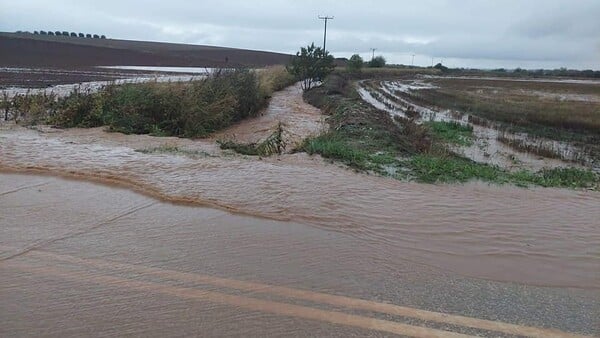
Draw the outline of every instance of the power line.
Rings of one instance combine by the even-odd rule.
[[[323,51],[325,54],[326,50],[326,42],[327,30],[327,26],[328,20],[330,20],[334,19],[334,17],[324,16],[320,16],[319,14],[318,18],[322,20],[324,20],[324,32]]]

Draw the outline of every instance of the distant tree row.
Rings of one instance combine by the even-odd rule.
[[[40,35],[63,36],[75,37],[84,38],[106,39],[106,35],[90,34],[89,33],[85,34],[80,32],[79,33],[64,31],[45,31],[41,30],[39,31],[34,31],[33,34],[36,35]],[[16,33],[20,33],[31,34],[30,32],[17,31]]]
[[[446,69],[439,69],[446,72],[454,72],[478,74],[481,73],[492,73],[496,76],[502,76],[507,77],[514,76],[545,77],[557,77],[580,78],[600,78],[600,71],[590,69],[584,70],[569,69],[565,68],[551,69],[526,69],[520,68],[512,69],[500,68],[488,70],[457,68],[451,69],[444,67]],[[437,65],[433,68],[439,68]]]

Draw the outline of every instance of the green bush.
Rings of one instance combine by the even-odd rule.
[[[310,90],[314,84],[324,79],[332,72],[335,67],[334,62],[334,58],[328,52],[323,50],[321,47],[316,47],[313,42],[311,45],[302,48],[296,55],[288,69],[290,73],[294,75],[298,80],[302,82],[302,89],[305,91]]]
[[[256,72],[244,69],[237,70],[220,70],[203,80],[184,83],[159,83],[155,82],[138,84],[110,85],[98,92],[93,94],[74,91],[68,96],[57,101],[56,113],[48,117],[47,122],[66,127],[92,127],[107,125],[111,130],[126,133],[163,135],[189,137],[200,137],[225,127],[236,121],[255,115],[267,104],[269,92],[265,92],[264,85],[260,83]],[[280,81],[275,76],[272,81]]]
[[[347,68],[348,72],[355,73],[359,72],[362,70],[364,63],[363,59],[357,54],[353,54],[350,58],[347,63]]]
[[[381,55],[373,58],[369,63],[369,67],[374,68],[383,68],[386,64],[386,59],[382,56]]]

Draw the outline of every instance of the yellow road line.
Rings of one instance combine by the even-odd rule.
[[[95,275],[46,267],[37,267],[27,264],[9,261],[0,264],[0,268],[10,268],[42,275],[53,276],[77,282],[85,282],[164,294],[184,299],[193,299],[207,301],[214,303],[229,305],[250,310],[306,319],[360,328],[416,337],[472,337],[463,334],[416,326],[389,321],[332,311],[317,309],[309,307],[258,299],[203,290],[165,285],[150,282],[146,282],[104,275]]]
[[[588,336],[574,334],[552,329],[537,328],[507,323],[423,310],[386,303],[382,303],[366,300],[328,294],[279,286],[222,278],[199,274],[176,271],[95,259],[85,259],[43,251],[34,251],[29,254],[39,258],[49,258],[61,261],[109,269],[126,269],[135,272],[184,281],[200,283],[246,291],[273,294],[279,296],[295,299],[305,300],[353,309],[364,310],[412,318],[428,321],[448,324],[529,337],[558,337],[571,338]]]

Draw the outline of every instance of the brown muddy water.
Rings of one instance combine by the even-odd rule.
[[[462,185],[425,185],[360,174],[303,154],[292,154],[261,160],[220,151],[212,141],[199,141],[106,133],[99,129],[46,130],[42,132],[14,126],[4,126],[0,132],[0,167],[6,172],[31,172],[79,178],[128,187],[163,200],[214,207],[238,214],[303,224],[356,238],[365,252],[378,252],[376,259],[387,266],[406,261],[468,276],[546,286],[563,286],[583,288],[599,288],[600,246],[600,196],[599,192],[550,189],[529,189],[473,183]],[[166,143],[185,149],[186,153],[140,153],[135,149],[152,148]],[[14,179],[3,175],[2,195],[13,190],[5,184]],[[151,204],[137,214],[141,217],[154,208]],[[17,252],[30,245],[24,242],[17,245]],[[78,190],[74,184],[71,197],[77,199]],[[31,202],[25,195],[20,203],[26,205]],[[162,208],[166,218],[173,211]],[[290,232],[291,242],[297,234]],[[24,214],[22,221],[27,221],[29,216]]]
[[[204,207],[170,204],[121,188],[47,176],[0,173],[0,294],[0,336],[223,336],[378,336],[393,334],[422,337],[456,337],[490,331],[512,335],[572,337],[568,334],[548,328],[556,328],[572,332],[595,332],[591,310],[571,310],[565,315],[581,314],[574,326],[569,319],[557,322],[535,303],[529,313],[520,310],[520,297],[548,303],[548,297],[565,297],[555,289],[543,292],[490,282],[475,284],[406,261],[412,250],[405,250],[389,241],[355,235],[342,229],[337,233],[296,222],[281,222]],[[503,300],[513,302],[508,312],[523,316],[500,315],[498,291]],[[581,297],[594,294],[588,290],[564,290],[581,304]],[[450,290],[473,297],[464,301]]]
[[[233,140],[237,142],[248,143],[257,143],[269,137],[276,127],[278,123],[282,123],[282,127],[284,131],[282,136],[285,143],[287,152],[293,151],[302,141],[308,137],[315,136],[326,130],[326,124],[323,115],[319,109],[305,103],[302,97],[302,91],[300,84],[296,84],[273,94],[273,97],[267,109],[261,113],[259,117],[249,118],[212,135],[211,139],[216,140]]]

